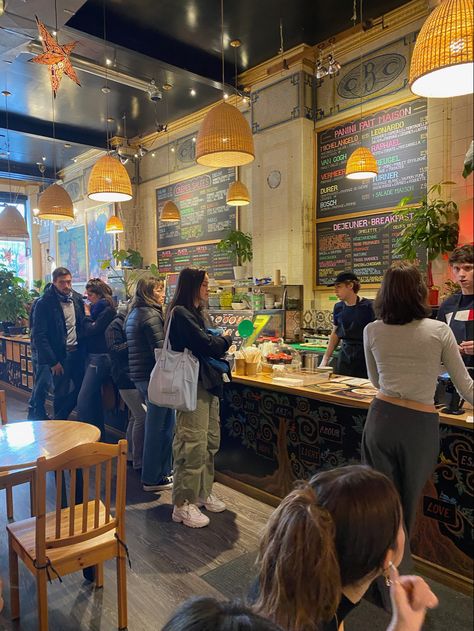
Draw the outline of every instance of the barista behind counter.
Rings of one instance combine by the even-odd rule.
[[[358,297],[360,282],[357,276],[352,272],[340,272],[336,278],[334,284],[336,296],[341,300],[334,305],[333,318],[333,330],[330,336],[328,346],[320,365],[324,366],[328,365],[330,359],[340,340],[342,340],[338,359],[336,372],[341,375],[345,375],[354,377],[367,378],[367,370],[363,346],[363,331],[366,325],[375,320],[372,300]]]

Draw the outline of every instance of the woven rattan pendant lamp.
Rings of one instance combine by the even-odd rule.
[[[196,161],[200,164],[212,167],[227,167],[244,165],[253,161],[255,156],[252,132],[246,120],[242,114],[236,107],[225,102],[224,97],[224,47],[223,0],[221,0],[221,53],[223,101],[209,111],[204,118],[198,133],[196,143]]]
[[[345,175],[349,179],[359,180],[374,179],[378,174],[378,168],[376,160],[370,149],[360,146],[353,152],[347,161]],[[362,120],[362,105],[363,101],[362,88],[363,61],[362,46],[362,36],[363,26],[362,6],[363,0],[360,0],[360,38],[359,42],[360,52],[360,77],[359,81],[360,97],[360,120]],[[355,28],[356,16],[357,0],[353,0],[353,19]]]
[[[107,154],[99,159],[93,167],[88,181],[87,194],[89,198],[96,201],[109,202],[122,202],[132,200],[132,187],[130,178],[125,168],[118,159]],[[109,119],[108,96],[110,92],[108,85],[108,72],[106,63],[105,68],[105,86],[101,89],[106,99],[106,141],[107,149],[109,146]],[[106,0],[103,0],[103,29],[104,49],[106,53]]]
[[[10,203],[4,207],[0,214],[0,239],[11,240],[28,240],[29,236],[25,220],[17,208],[11,203],[12,199],[10,163],[9,123],[8,116],[8,97],[12,94],[7,90],[3,90],[2,94],[5,98],[6,134],[7,132],[6,142],[8,173],[10,196]]]
[[[412,92],[418,95],[426,97],[442,98],[458,96],[473,93],[474,60],[473,29],[474,29],[473,18],[474,7],[473,0],[443,0],[439,6],[432,12],[423,25],[417,38],[410,65],[409,82]]]
[[[37,217],[42,220],[61,221],[74,221],[74,212],[72,200],[66,190],[61,186],[57,184],[52,184],[40,195],[38,203],[39,211]]]
[[[176,204],[171,200],[165,201],[165,203],[161,211],[159,218],[161,222],[171,223],[181,222],[181,216],[180,211]],[[171,183],[170,160],[170,142],[169,121],[168,98],[166,101],[166,111],[167,133],[167,142],[166,146],[167,150],[167,160],[168,182],[169,187]]]
[[[250,196],[247,187],[239,180],[235,180],[229,187],[226,200],[227,204],[231,206],[239,206],[248,205],[250,202]]]
[[[116,214],[115,214],[109,218],[106,224],[105,232],[109,234],[119,234],[124,232],[124,226],[122,221],[120,217]]]

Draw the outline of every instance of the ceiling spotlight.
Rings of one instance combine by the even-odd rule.
[[[196,138],[194,135],[192,138],[192,142],[195,143],[196,142]]]
[[[158,88],[154,80],[152,80],[149,87],[147,91],[148,91],[149,99],[153,102],[157,103],[155,102],[161,101],[163,97],[162,93]]]
[[[157,124],[156,128],[158,133],[165,132],[167,132],[168,126],[167,124]]]
[[[236,48],[240,47],[242,44],[241,40],[237,39],[233,40],[232,39],[229,43],[231,47]]]
[[[32,211],[35,216],[37,216],[39,212],[39,208],[33,208]]]
[[[139,146],[138,152],[138,156],[140,157],[144,157],[148,152],[149,151],[145,148],[141,146]]]
[[[102,93],[107,94],[108,94],[112,91],[111,90],[108,86],[103,86],[101,89]]]
[[[173,154],[175,152],[175,148],[173,147],[172,146],[170,150]]]
[[[46,156],[42,156],[42,161],[45,162],[46,160]]]
[[[72,145],[69,143],[64,143],[64,148],[71,148]]]
[[[106,59],[106,64],[107,66],[111,66],[113,62],[112,61],[111,59],[107,58]]]
[[[192,89],[190,91],[190,95],[194,97],[195,95],[196,97],[196,90]]]
[[[107,122],[110,123],[114,123],[115,121],[116,120],[112,117],[107,117]]]
[[[156,153],[155,155],[155,152],[152,152],[151,155],[153,157],[155,157]]]
[[[170,91],[173,87],[173,85],[169,83],[166,83],[162,85],[162,89],[165,91]]]
[[[228,93],[224,93],[223,96],[224,100],[227,100],[229,97]]]

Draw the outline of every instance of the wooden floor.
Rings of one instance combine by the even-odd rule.
[[[222,600],[229,595],[228,586],[218,573],[242,562],[247,568],[257,547],[259,534],[273,508],[216,483],[216,490],[230,508],[222,514],[210,514],[211,524],[203,529],[191,529],[171,521],[171,493],[156,494],[143,492],[137,474],[129,468],[127,486],[127,540],[133,567],[128,572],[129,631],[158,631],[179,603],[194,595],[210,595]],[[57,581],[48,586],[50,629],[56,631],[109,631],[117,628],[115,565],[111,562],[106,564],[104,588],[97,590],[78,573],[64,577],[63,585]],[[22,616],[19,623],[9,622],[8,560],[6,532],[5,493],[0,492],[0,575],[4,582],[5,609],[0,616],[0,631],[36,631],[36,594],[31,575],[22,569],[20,579]],[[469,598],[437,584],[434,589],[440,598],[440,607],[428,620],[424,628],[428,631],[470,631],[472,627],[472,606]],[[385,631],[390,617],[385,613],[364,600],[346,620],[345,631]],[[27,487],[17,487],[14,492],[15,519],[29,517],[29,498]],[[8,395],[9,418],[26,419],[26,404]],[[244,596],[248,588],[238,571],[229,579],[233,582],[231,594]],[[205,576],[209,571],[214,579]]]
[[[128,469],[126,527],[132,567],[128,572],[129,629],[135,631],[158,631],[180,602],[192,596],[204,594],[223,599],[224,595],[202,578],[204,574],[245,554],[256,550],[259,533],[273,508],[216,483],[216,491],[227,504],[229,509],[223,513],[210,515],[211,525],[202,529],[191,529],[171,521],[171,490],[158,494],[142,492],[138,474]],[[66,630],[97,630],[106,631],[116,629],[116,583],[114,562],[106,563],[104,589],[97,590],[78,573],[64,577],[62,585],[58,580],[48,586],[50,629]],[[0,618],[0,630],[20,629],[27,631],[36,629],[35,607],[36,603],[35,585],[29,573],[23,570],[20,577],[22,615],[19,627],[9,621],[8,561],[6,532],[5,497],[3,491],[0,495],[0,574],[4,582],[5,609]],[[28,493],[26,487],[15,487],[14,492],[15,520],[28,517]],[[25,418],[26,405],[8,395],[9,418]]]

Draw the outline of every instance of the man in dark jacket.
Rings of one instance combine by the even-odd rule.
[[[35,341],[33,329],[33,321],[34,313],[37,303],[40,298],[38,297],[33,302],[30,309],[29,319],[29,323],[31,342],[31,350],[34,378],[34,384],[29,402],[28,415],[28,419],[32,420],[36,419],[41,420],[45,420],[49,419],[46,411],[45,404],[46,398],[52,383],[52,378],[50,366],[46,364],[38,365],[38,355],[35,345]],[[44,288],[43,293],[51,287],[53,283],[47,283]]]
[[[84,359],[80,339],[82,322],[85,315],[82,297],[72,289],[72,277],[70,271],[62,266],[53,271],[52,285],[36,303],[33,318],[33,341],[38,357],[38,366],[49,365],[53,378],[53,406],[55,419],[67,419],[76,405],[77,399],[84,373]]]

